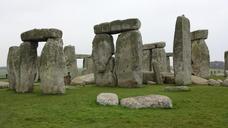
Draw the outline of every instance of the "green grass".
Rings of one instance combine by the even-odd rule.
[[[26,94],[18,94],[10,90],[4,89],[0,89],[0,128],[224,128],[228,127],[228,88],[222,87],[198,86],[194,86],[190,92],[164,92],[163,90],[165,86],[149,86],[142,88],[136,88],[132,89],[120,88],[98,87],[93,86],[87,87],[78,87],[74,89],[68,89],[65,95],[41,95],[41,94],[37,85],[34,93]],[[113,92],[118,94],[120,98],[131,96],[154,94],[160,94],[169,96],[173,101],[174,109],[129,109],[119,106],[101,106],[96,103],[96,96],[101,92]]]
[[[216,80],[220,79],[221,80],[225,80],[227,78],[223,76],[211,76],[210,79],[215,79]]]

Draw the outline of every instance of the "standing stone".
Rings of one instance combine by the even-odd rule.
[[[19,79],[20,77],[20,82],[17,86],[16,84],[16,92],[21,92],[23,93],[28,92],[32,92],[33,91],[33,87],[36,71],[37,73],[37,51],[38,43],[36,42],[25,42],[20,45],[20,74]]]
[[[87,57],[83,59],[83,69],[82,73],[83,75],[87,74],[94,73],[94,66],[92,57]]]
[[[209,30],[200,30],[192,32],[192,65],[192,74],[203,78],[208,79],[210,75],[209,71],[210,67],[210,57],[208,48],[206,44],[205,40],[208,36],[207,37],[208,31]]]
[[[37,60],[37,71],[35,77],[35,82],[39,82],[40,78],[40,57],[38,55]]]
[[[191,44],[190,24],[189,20],[186,17],[182,16],[178,16],[176,21],[175,34],[174,38],[173,55],[174,53],[173,60],[174,67],[175,83],[178,85],[186,85],[191,84]]]
[[[75,58],[75,47],[73,46],[69,45],[64,47],[64,52],[66,63],[67,72],[71,72],[70,73],[72,79],[76,77],[77,75],[77,60]]]
[[[40,68],[41,86],[42,93],[47,94],[65,93],[64,79],[65,74],[65,61],[63,49],[63,43],[62,39],[58,38],[56,39],[48,39],[42,51],[40,61],[41,61]]]
[[[173,56],[173,53],[166,53],[166,62],[167,68],[167,72],[171,72],[170,58],[171,57]]]
[[[19,47],[15,46],[12,47],[10,47],[9,50],[7,60],[7,69],[8,73],[9,87],[10,89],[14,89],[17,87],[15,86],[19,84],[19,74],[20,64]]]
[[[154,61],[158,62],[159,66],[158,64],[158,67],[161,72],[167,72],[166,56],[165,49],[164,48],[154,48],[156,49],[152,49],[152,59],[151,63]]]
[[[142,86],[142,76],[143,78],[142,71],[142,39],[141,34],[139,31],[135,30],[133,31],[125,32],[120,34],[118,37],[116,45],[116,52],[115,56],[116,62],[115,68],[118,84],[118,86],[123,87],[138,87]]]
[[[142,66],[142,70],[145,71],[151,71],[152,70],[151,61],[151,50],[143,50],[143,55]]]
[[[114,47],[113,38],[111,35],[105,34],[98,34],[94,37],[93,42],[93,46],[92,55],[95,71],[95,81],[96,85],[101,86],[115,86],[116,84],[116,79],[114,73],[113,74],[114,68],[114,59],[112,56],[114,53]]]
[[[158,85],[159,84],[163,84],[162,76],[160,71],[159,64],[157,61],[153,61],[152,63],[154,72],[154,77],[156,78],[154,78]]]
[[[228,52],[227,50],[224,54],[225,65],[224,69],[224,73],[225,77],[228,77]]]

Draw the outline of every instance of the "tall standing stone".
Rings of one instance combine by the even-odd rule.
[[[33,87],[36,71],[37,73],[37,51],[38,43],[36,42],[25,42],[20,45],[20,74],[19,79],[20,77],[20,82],[17,86],[16,84],[16,92],[21,92],[23,93],[28,92],[32,92],[33,91]]]
[[[83,75],[87,74],[94,73],[94,66],[92,57],[85,57],[83,60],[83,69],[82,73]]]
[[[115,86],[116,84],[116,79],[114,73],[114,58],[112,57],[114,53],[114,47],[113,38],[111,35],[107,34],[98,34],[94,37],[93,42],[93,46],[92,55],[95,71],[95,81],[96,85],[101,86]]]
[[[15,89],[17,87],[15,86],[19,84],[19,80],[20,64],[20,60],[19,47],[15,46],[13,46],[9,48],[9,50],[7,60],[7,68],[8,74],[9,86],[11,89]]]
[[[160,71],[159,64],[157,61],[152,61],[153,70],[154,72],[154,77],[156,78],[154,78],[158,85],[159,84],[163,84],[162,76]]]
[[[142,70],[145,71],[151,71],[152,70],[151,61],[152,57],[151,59],[151,50],[143,50],[143,55],[142,66]]]
[[[138,30],[134,30],[134,31],[125,32],[120,34],[118,37],[116,45],[116,52],[115,57],[116,61],[115,70],[118,82],[118,86],[123,87],[138,87],[142,86],[142,39],[141,34]]]
[[[225,77],[228,77],[228,52],[227,50],[224,54],[225,65],[224,69],[224,73]]]
[[[190,26],[190,22],[187,18],[183,16],[179,16],[176,21],[175,34],[174,38],[173,55],[174,53],[173,60],[174,67],[175,83],[178,85],[186,85],[191,84],[191,44],[191,39]]]
[[[207,39],[208,35],[208,30],[198,30],[191,33],[192,47],[192,74],[203,78],[208,79],[210,75],[209,71],[210,67],[210,59],[209,50],[206,44],[205,39]]]
[[[76,77],[77,75],[77,60],[75,58],[75,47],[73,46],[69,45],[64,47],[64,52],[66,63],[67,72],[71,72],[70,73],[72,79]]]
[[[47,94],[51,94],[64,93],[65,91],[64,81],[65,71],[65,61],[63,49],[63,43],[62,39],[58,38],[54,39],[48,39],[42,51],[40,61],[40,71],[41,83],[41,87],[42,93]]]

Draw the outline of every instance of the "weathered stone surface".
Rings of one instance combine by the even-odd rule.
[[[224,68],[224,73],[225,77],[228,77],[228,52],[227,50],[224,54],[224,59],[225,63]]]
[[[75,47],[70,45],[64,47],[64,52],[66,64],[67,72],[70,72],[71,78],[75,78],[76,77],[78,72],[77,69],[77,60],[75,58]]]
[[[220,86],[220,82],[218,81],[213,79],[209,79],[208,81],[208,85],[215,86]]]
[[[64,56],[63,47],[63,43],[62,39],[48,39],[48,40],[43,49],[41,54],[40,63],[40,73],[41,81],[40,86],[41,84],[41,89],[42,93],[47,94],[54,94],[61,93],[59,94],[65,93],[64,78],[66,70],[65,64],[66,64]]]
[[[16,84],[19,84],[19,80],[20,64],[20,60],[19,47],[15,46],[11,47],[9,49],[7,60],[7,69],[8,75],[9,85],[10,89],[14,89],[16,88]]]
[[[168,57],[172,57],[173,55],[173,53],[169,52],[167,52],[166,55]]]
[[[87,57],[83,59],[83,69],[82,73],[83,75],[87,74],[94,73],[94,65],[92,57]]]
[[[164,48],[166,45],[166,43],[164,42],[155,42],[154,44],[156,48]]]
[[[223,86],[228,87],[228,79],[225,79],[222,84]]]
[[[208,85],[208,80],[197,76],[193,76],[192,74],[191,79],[193,84],[202,85]]]
[[[132,31],[121,33],[118,37],[116,45],[116,52],[115,57],[116,61],[115,70],[118,82],[118,86],[123,87],[141,87],[142,85],[142,76],[143,78],[142,69],[142,39],[141,34],[139,31],[135,30],[136,31]]]
[[[156,47],[154,43],[150,43],[148,44],[143,44],[143,50],[150,50],[156,48]]]
[[[155,61],[158,63],[158,67],[161,73],[162,72],[167,72],[166,56],[165,49],[164,48],[154,48],[156,49],[152,49],[152,57],[151,57],[152,59],[151,64],[154,60]]]
[[[182,16],[178,16],[180,17],[177,17],[175,31],[174,41],[173,52],[174,55],[173,56],[174,72],[175,76],[175,83],[178,85],[186,85],[191,84],[191,71],[192,73],[191,64],[191,39],[190,28],[190,24],[189,20],[186,17]]]
[[[167,86],[169,87],[165,87],[164,91],[173,92],[182,92],[191,91],[190,87],[186,86]]]
[[[204,40],[200,39],[202,40],[196,40],[192,41],[192,56],[191,54],[192,58],[192,74],[203,78],[208,79],[210,75],[209,71],[210,67],[210,57],[208,48]]]
[[[154,74],[154,78],[157,84],[163,84],[163,82],[160,70],[159,65],[160,64],[156,61],[153,61],[152,63]]]
[[[143,55],[142,66],[142,70],[145,71],[151,71],[152,70],[151,61],[152,60],[151,55],[151,50],[143,50]]]
[[[91,56],[90,54],[76,54],[75,57],[75,59],[83,59],[88,57],[92,57]]]
[[[118,105],[119,104],[119,100],[117,94],[113,93],[100,93],[97,97],[97,103],[101,104],[102,105]]]
[[[171,72],[170,57],[168,56],[166,56],[166,60],[167,72]]]
[[[13,87],[10,87],[8,82],[1,82],[0,80],[0,89],[9,88],[9,87],[11,88]]]
[[[114,47],[113,38],[111,35],[105,34],[98,34],[94,37],[93,44],[92,56],[93,60],[95,73],[95,81],[96,85],[103,86],[115,86],[116,84],[116,78],[113,72],[114,72],[114,58],[112,58],[112,56],[114,53]]]
[[[128,31],[134,30],[138,30],[141,26],[141,22],[137,19],[128,19],[124,20],[114,20],[116,21],[102,23],[94,26],[94,33],[97,34],[115,34]]]
[[[198,31],[193,31],[191,34],[191,40],[193,41],[194,40],[207,39],[208,37],[208,30],[196,30]]]
[[[169,97],[160,95],[150,95],[146,96],[142,96],[132,97],[121,99],[120,103],[122,107],[123,106],[129,108],[139,109],[140,108],[170,108],[174,107],[172,105],[172,101]]]
[[[94,84],[95,82],[94,74],[92,73],[90,74],[88,74],[76,77],[72,80],[72,84],[79,85],[85,85],[90,84]]]
[[[38,55],[37,60],[37,71],[35,75],[35,82],[38,82],[40,79],[40,57]]]
[[[24,41],[38,42],[42,41],[46,41],[50,38],[62,38],[62,31],[57,29],[51,28],[53,29],[33,29],[25,32],[21,34],[21,40]]]
[[[168,84],[175,84],[175,78],[173,73],[166,72],[162,72],[161,75],[162,75],[163,83]]]
[[[147,84],[148,81],[155,81],[154,76],[154,72],[148,71],[143,71],[143,84]]]
[[[25,42],[21,44],[20,47],[19,54],[20,52],[20,65],[19,84],[16,84],[16,92],[20,92],[24,93],[27,92],[31,92],[33,91],[33,87],[35,75],[37,71],[37,51],[38,43],[32,42],[34,43],[29,42]]]

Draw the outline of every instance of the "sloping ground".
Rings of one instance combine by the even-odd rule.
[[[66,95],[41,95],[37,85],[35,92],[31,94],[18,94],[7,89],[0,89],[0,127],[3,128],[71,128],[145,128],[223,128],[227,127],[228,121],[228,88],[222,87],[198,86],[193,86],[190,92],[167,92],[163,91],[166,86],[148,86],[144,88],[129,89],[123,88],[119,88],[97,87],[93,86],[85,87],[77,87],[73,89],[68,89]],[[158,94],[169,96],[173,101],[174,109],[142,109],[138,110],[125,108],[118,106],[101,106],[96,103],[96,96],[102,92],[112,92],[117,93],[120,98],[131,96]]]

